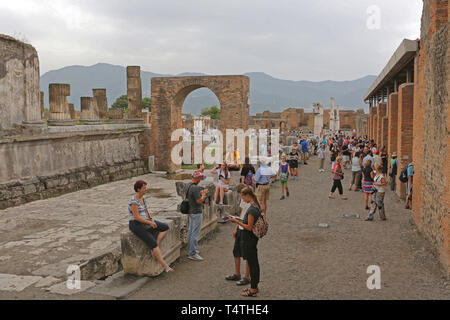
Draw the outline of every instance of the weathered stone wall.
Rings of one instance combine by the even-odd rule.
[[[450,40],[448,32],[449,26],[449,3],[445,0],[424,0],[424,7],[422,19],[420,50],[415,62],[416,77],[415,82],[414,123],[414,143],[413,158],[415,166],[413,208],[413,215],[415,223],[426,238],[433,244],[437,251],[446,274],[450,277],[450,151],[450,110],[449,106],[450,78],[450,51],[448,44]]]
[[[142,125],[96,125],[98,126],[50,127],[40,134],[32,135],[11,136],[0,139],[0,209],[81,189],[108,182],[137,176],[148,172],[147,159],[142,157],[142,151],[145,145],[139,138],[148,133],[148,126]]]
[[[39,84],[40,80],[39,61],[37,52],[32,46],[0,34],[0,131],[12,129],[16,125],[41,123],[40,90]]]

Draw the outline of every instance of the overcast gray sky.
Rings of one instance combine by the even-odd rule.
[[[41,64],[41,75],[47,71],[71,65],[91,65],[102,62],[120,65],[140,65],[143,70],[157,73],[174,74],[185,72],[200,72],[210,74],[241,74],[247,72],[264,72],[278,78],[294,80],[352,80],[370,74],[378,74],[404,38],[417,39],[420,35],[420,24],[422,9],[422,0],[215,0],[22,0],[0,0],[0,33],[24,37],[38,50]],[[379,29],[373,29],[377,24],[377,11],[372,9],[374,5],[379,9]]]

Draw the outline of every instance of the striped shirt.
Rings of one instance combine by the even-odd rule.
[[[130,200],[129,203],[128,207],[129,215],[129,220],[131,221],[135,221],[131,207],[133,204],[138,206],[139,213],[139,217],[140,216],[146,220],[149,220],[146,213],[146,208],[147,210],[145,199],[144,197],[143,200],[144,204],[140,203],[140,202],[136,196],[137,195],[133,195]]]

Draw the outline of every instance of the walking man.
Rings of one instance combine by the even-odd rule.
[[[255,178],[256,183],[257,187],[257,197],[259,202],[261,206],[261,210],[265,213],[267,212],[267,202],[270,197],[270,179],[275,176],[276,176],[276,172],[263,161],[261,161],[261,167],[257,170]]]

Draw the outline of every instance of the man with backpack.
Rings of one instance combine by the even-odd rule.
[[[186,199],[189,204],[188,212],[189,216],[188,239],[188,259],[196,261],[203,261],[204,259],[199,255],[198,246],[198,239],[200,235],[202,223],[203,216],[202,211],[202,207],[203,203],[207,196],[208,190],[206,189],[202,191],[202,190],[198,185],[202,179],[202,173],[199,171],[195,171],[192,175],[192,182],[186,185],[185,189]]]
[[[405,209],[412,209],[412,191],[413,181],[414,169],[412,161],[401,173],[399,177],[399,179],[402,183],[406,183],[406,194]]]
[[[414,167],[412,162],[408,165],[407,169],[407,173],[406,192],[406,196],[405,209],[412,209],[412,201],[413,189],[413,185]]]
[[[398,163],[397,154],[395,151],[392,155],[391,162],[390,174],[391,190],[394,191],[395,191],[396,187],[396,179],[398,171]]]

